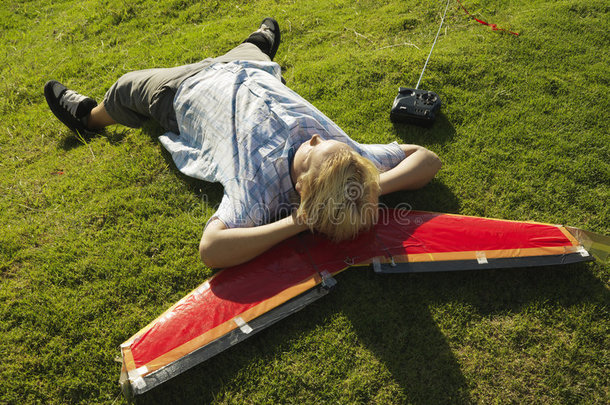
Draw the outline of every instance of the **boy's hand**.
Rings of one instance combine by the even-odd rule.
[[[207,265],[213,268],[234,266],[245,262],[259,255],[280,242],[308,229],[304,222],[296,216],[296,211],[291,215],[272,223],[250,228],[229,228],[219,219],[212,220],[207,226],[203,233],[199,248],[201,260]]]

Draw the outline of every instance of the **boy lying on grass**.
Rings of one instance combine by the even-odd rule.
[[[378,215],[378,196],[402,189],[416,189],[428,183],[442,166],[435,153],[416,145],[364,145],[353,141],[335,124],[312,105],[283,84],[280,66],[272,62],[280,43],[280,28],[273,18],[265,18],[260,27],[242,43],[221,57],[209,58],[197,63],[171,68],[136,71],[125,74],[107,92],[102,104],[68,89],[56,80],[45,84],[45,96],[52,112],[74,132],[94,131],[116,123],[135,128],[152,118],[168,131],[158,139],[171,154],[179,170],[185,174],[202,180],[221,183],[224,187],[224,195],[218,209],[204,229],[199,249],[202,261],[210,267],[227,267],[248,261],[280,242],[307,229],[323,233],[334,241],[349,240],[376,223]]]

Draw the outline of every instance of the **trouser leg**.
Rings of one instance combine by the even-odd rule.
[[[150,119],[154,119],[166,130],[179,133],[173,105],[173,100],[178,88],[183,81],[214,63],[220,62],[225,63],[239,60],[262,61],[270,61],[269,56],[264,53],[255,45],[251,43],[242,43],[225,54],[217,58],[207,59],[197,63],[171,68],[150,69],[130,72],[122,76],[107,92],[103,101],[105,109],[112,119],[118,123],[130,127],[137,128],[142,126],[144,122]]]
[[[238,60],[259,61],[271,61],[268,55],[262,52],[260,48],[254,44],[248,42],[244,42],[232,49],[230,51],[223,55],[214,59],[214,62],[222,62],[226,63]]]
[[[119,78],[107,92],[103,102],[107,112],[117,123],[130,127],[137,128],[142,126],[144,122],[152,118],[160,124],[164,129],[178,133],[178,129],[173,106],[173,99],[178,87],[184,80],[213,63],[213,59],[207,59],[198,63],[169,68],[150,69],[130,72]]]

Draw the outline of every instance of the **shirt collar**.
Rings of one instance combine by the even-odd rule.
[[[294,146],[292,146],[288,151],[287,161],[289,169],[289,172],[291,175],[292,171],[292,167],[296,151],[296,147]],[[292,186],[295,187],[295,185],[293,182]],[[290,176],[291,180],[292,183],[292,176]]]

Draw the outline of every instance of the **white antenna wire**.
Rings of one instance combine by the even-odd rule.
[[[446,14],[450,1],[451,0],[447,0],[447,2],[445,10],[437,33],[431,48],[430,52],[423,68],[416,86],[415,89],[418,89],[420,83],[429,60],[437,40],[441,30]]]

